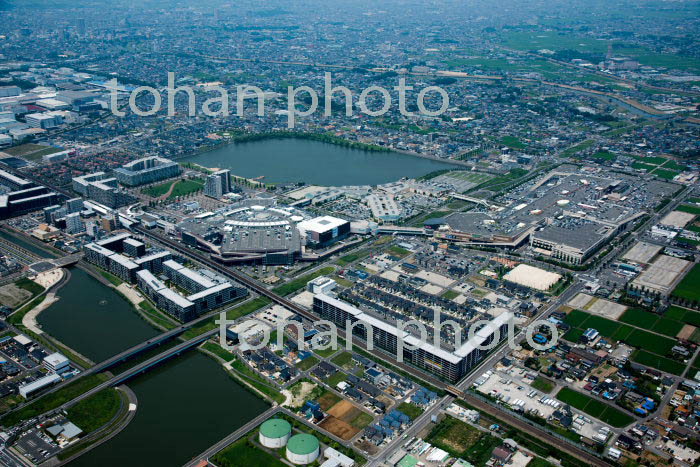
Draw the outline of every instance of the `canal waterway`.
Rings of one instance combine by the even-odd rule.
[[[230,377],[218,362],[194,349],[128,381],[128,385],[138,397],[137,413],[129,425],[112,439],[88,452],[69,464],[76,466],[120,467],[128,465],[174,466],[181,465],[254,418],[268,408],[267,404]],[[81,269],[73,267],[69,281],[57,292],[60,300],[42,312],[38,318],[43,330],[80,353],[97,362],[104,360],[159,333],[138,316],[126,300],[112,289]],[[0,233],[0,236],[34,252],[36,247],[27,241]]]

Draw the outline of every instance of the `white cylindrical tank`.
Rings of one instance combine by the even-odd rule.
[[[272,418],[266,421],[260,426],[259,433],[259,441],[261,445],[268,448],[277,449],[285,446],[289,440],[291,435],[291,424],[285,420]]]
[[[307,434],[297,434],[289,439],[287,444],[286,455],[288,460],[294,464],[299,465],[306,465],[312,463],[319,457],[320,451],[320,447],[317,437]]]

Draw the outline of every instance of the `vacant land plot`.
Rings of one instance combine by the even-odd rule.
[[[614,427],[623,427],[633,422],[634,418],[602,402],[596,400],[584,394],[582,394],[568,388],[562,388],[556,396],[557,399],[574,407]]]
[[[0,304],[11,308],[15,308],[33,296],[31,292],[14,284],[8,284],[0,287]]]
[[[30,144],[25,144],[4,150],[5,153],[15,157],[20,157],[32,162],[41,160],[43,156],[63,151],[63,149],[45,145],[34,144],[28,143]]]
[[[664,255],[660,255],[651,266],[633,281],[634,285],[665,294],[669,293],[674,282],[686,272],[690,267],[692,263],[682,259]],[[700,270],[698,273],[698,285],[700,285]]]
[[[696,264],[672,292],[672,295],[681,298],[696,302],[700,300],[700,265]]]
[[[433,181],[440,183],[450,184],[454,187],[454,191],[461,192],[467,191],[493,178],[492,175],[477,172],[459,171],[454,171],[436,177]]]
[[[352,362],[352,354],[349,352],[342,352],[334,357],[331,361],[338,366],[348,370],[353,368],[354,366]]]
[[[637,242],[623,257],[623,259],[642,264],[647,264],[661,251],[662,247],[658,245],[651,244],[643,242]]]
[[[587,304],[585,310],[591,313],[608,318],[616,320],[624,313],[627,308],[626,306],[604,299],[596,298]]]
[[[322,409],[326,411],[332,407],[341,400],[341,397],[334,393],[330,391],[325,391],[317,400],[317,401]]]
[[[555,388],[555,383],[544,378],[539,376],[530,384],[533,388],[545,393],[549,393]]]
[[[340,400],[327,410],[329,416],[321,422],[320,426],[328,431],[345,440],[350,439],[362,429],[368,425],[373,421],[373,417],[356,407],[350,402],[346,400]]]
[[[679,228],[683,228],[691,221],[695,218],[695,215],[691,213],[680,211],[673,211],[668,214],[661,220],[661,224],[675,227]]]
[[[448,446],[452,452],[459,453],[465,452],[479,440],[483,434],[480,430],[468,424],[449,416],[448,416],[436,426],[430,434],[427,441],[437,445]]]
[[[256,447],[245,437],[233,443],[215,455],[212,459],[216,465],[224,467],[235,467],[243,465],[247,467],[286,467],[287,464],[283,463],[276,457],[263,450]]]

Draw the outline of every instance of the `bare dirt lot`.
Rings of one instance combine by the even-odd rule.
[[[335,435],[344,440],[350,440],[353,436],[359,432],[359,429],[353,427],[349,424],[331,415],[330,415],[320,423],[319,426]]]
[[[29,299],[32,295],[32,293],[28,291],[13,284],[7,284],[7,285],[0,287],[0,304],[13,308],[24,302]]]

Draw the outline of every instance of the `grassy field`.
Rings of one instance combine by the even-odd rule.
[[[101,270],[100,268],[99,273],[113,285],[117,287],[123,283],[121,279],[107,271]]]
[[[673,296],[693,301],[700,301],[700,265],[696,264],[685,277],[677,286],[672,293]],[[699,214],[700,212],[700,208],[696,208]]]
[[[424,411],[424,409],[412,403],[403,402],[396,408],[402,412],[410,418],[414,420],[421,415]]]
[[[499,141],[499,143],[510,148],[518,150],[524,149],[527,146],[517,138],[513,136],[503,136]]]
[[[20,157],[32,162],[41,160],[43,156],[63,151],[62,149],[49,146],[29,143],[5,149],[2,151],[14,157]]]
[[[71,383],[57,391],[40,398],[15,412],[6,415],[0,419],[0,423],[4,426],[12,426],[22,421],[27,420],[41,414],[54,409],[71,400],[110,378],[104,373],[100,373],[83,377]]]
[[[684,323],[670,318],[666,316],[661,316],[639,309],[633,308],[627,310],[618,320],[643,329],[647,329],[674,338],[683,327]]]
[[[671,306],[666,312],[664,316],[670,319],[673,319],[684,323],[689,324],[700,327],[700,312],[697,312],[674,306]]]
[[[433,429],[427,437],[426,441],[446,451],[456,457],[459,457],[467,460],[475,465],[486,465],[486,463],[491,456],[492,450],[502,442],[500,438],[495,437],[452,417],[448,416],[437,425]]]
[[[228,362],[235,359],[235,355],[231,352],[225,349],[219,345],[213,342],[205,342],[201,347],[206,350],[219,357],[225,361]]]
[[[332,274],[335,270],[335,268],[329,266],[320,269],[314,272],[292,280],[284,284],[273,289],[273,292],[279,295],[285,296],[295,292],[305,287],[308,282],[320,276]]]
[[[448,300],[452,300],[459,296],[459,293],[453,290],[446,290],[442,295],[442,297]]]
[[[168,197],[168,199],[173,199],[179,196],[185,196],[196,192],[202,189],[204,185],[204,180],[197,178],[194,179],[180,180],[174,182],[170,181],[143,189],[142,193],[146,194],[154,198],[160,197],[166,194],[170,189],[173,184],[175,185],[172,192]]]
[[[677,207],[676,210],[683,212],[692,213],[690,214],[700,215],[700,207],[689,205],[684,204]]]
[[[226,316],[228,320],[233,320],[245,316],[249,314],[257,311],[271,303],[270,299],[266,297],[261,296],[250,300],[240,305],[235,307],[228,311]]]
[[[538,376],[531,385],[535,389],[536,389],[545,393],[550,393],[554,389],[555,385],[554,383],[540,376]]]
[[[334,357],[331,361],[336,365],[342,368],[349,369],[353,368],[352,359],[352,353],[345,351]]]
[[[563,151],[560,155],[560,157],[571,157],[577,153],[585,150],[592,146],[596,142],[593,140],[584,140],[584,141],[568,148]]]
[[[304,371],[308,370],[318,363],[319,359],[313,356],[310,356],[298,363],[296,366],[300,371]]]
[[[241,466],[252,467],[286,467],[287,465],[274,456],[256,447],[245,437],[223,449],[212,457],[212,461],[217,465],[223,467],[237,467]]]
[[[338,259],[337,264],[341,266],[345,266],[356,261],[364,258],[369,255],[369,250],[362,250],[360,251],[354,252],[344,256]]]
[[[614,427],[622,427],[628,425],[634,421],[633,417],[588,396],[568,388],[562,388],[556,395],[557,399],[574,407]]]
[[[398,258],[403,258],[409,255],[410,251],[404,248],[397,246],[392,246],[388,248],[387,252],[393,256],[400,257]]]
[[[122,403],[122,398],[119,392],[114,388],[106,388],[87,398],[79,402],[67,410],[67,418],[86,433],[92,432],[100,428],[109,422],[118,412]]]
[[[16,281],[15,285],[21,288],[30,292],[33,297],[41,293],[45,290],[44,287],[33,281],[27,278],[23,278]]]

